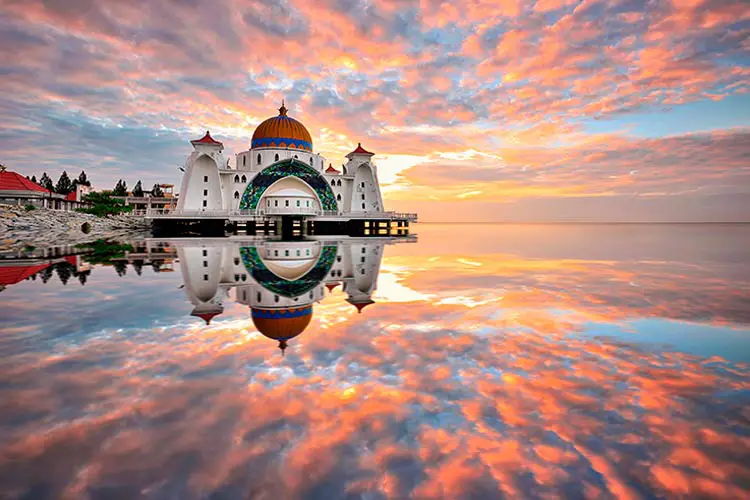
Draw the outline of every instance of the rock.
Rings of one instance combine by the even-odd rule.
[[[27,213],[23,207],[0,205],[0,251],[17,251],[29,245],[39,247],[69,245],[93,241],[102,238],[115,238],[138,234],[144,235],[150,231],[150,224],[142,217],[129,215],[101,218],[88,214],[38,208]],[[89,229],[88,234],[83,231],[84,223]]]

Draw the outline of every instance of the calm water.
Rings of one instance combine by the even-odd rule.
[[[553,497],[581,498],[748,497],[750,489],[750,226],[580,226],[418,225],[416,242],[351,239],[285,243],[233,238],[137,242],[125,253],[110,250],[89,258],[69,258],[47,268],[0,265],[8,287],[0,293],[0,498],[349,499]],[[9,284],[36,270],[35,278]]]

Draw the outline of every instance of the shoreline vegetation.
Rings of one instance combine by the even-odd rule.
[[[76,211],[64,211],[41,208],[28,210],[23,206],[0,205],[0,252],[21,252],[29,246],[37,248],[88,243],[98,240],[105,240],[150,233],[151,225],[142,217],[121,214],[100,216]]]

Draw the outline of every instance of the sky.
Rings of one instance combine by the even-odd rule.
[[[121,177],[129,184],[180,183],[182,166],[194,140],[208,129],[232,154],[247,149],[256,125],[277,113],[281,100],[312,134],[315,149],[337,167],[358,142],[375,153],[387,208],[419,212],[421,221],[737,221],[750,219],[750,42],[750,8],[741,0],[542,0],[512,1],[490,0],[288,0],[273,2],[246,0],[106,0],[3,0],[0,5],[0,162],[25,175],[87,173],[95,188],[110,189]]]

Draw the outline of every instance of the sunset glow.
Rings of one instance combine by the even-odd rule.
[[[461,1],[422,0],[350,2],[285,0],[281,2],[222,0],[214,2],[78,1],[9,1],[0,6],[0,50],[13,56],[0,60],[3,162],[24,175],[86,171],[96,186],[109,189],[121,177],[131,186],[137,181],[179,183],[179,166],[189,151],[189,141],[208,128],[234,153],[246,149],[254,128],[285,99],[291,115],[306,123],[317,149],[337,165],[358,141],[377,154],[386,203],[400,210],[419,211],[423,220],[744,220],[750,211],[749,119],[747,25],[750,9],[741,1],[648,2],[617,0]]]

